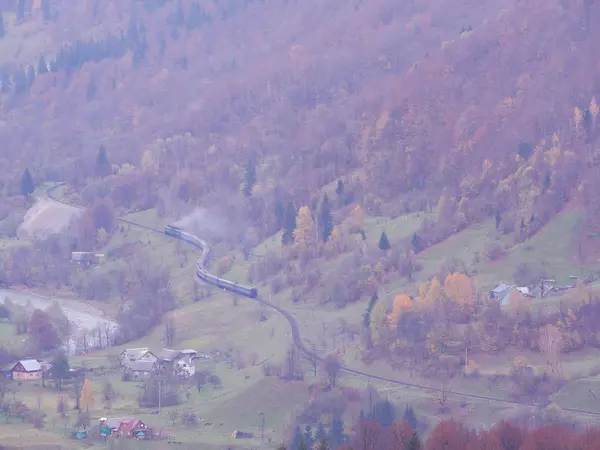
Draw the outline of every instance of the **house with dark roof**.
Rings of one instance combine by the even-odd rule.
[[[129,418],[100,418],[100,434],[103,436],[113,436],[126,437],[136,439],[148,439],[151,435],[151,429],[147,427],[147,425],[140,420],[128,417]]]
[[[172,350],[174,349],[163,348],[157,355],[160,367],[164,369],[172,370],[174,374],[187,378],[194,375],[195,371],[195,360],[198,359],[196,351],[192,349]]]
[[[127,368],[131,369],[134,362],[139,361],[145,361],[153,363],[153,364],[157,362],[158,358],[147,348],[129,348],[131,349],[126,349],[119,355],[119,359],[122,365]]]
[[[143,378],[147,377],[154,371],[156,366],[156,362],[149,361],[145,360],[138,360],[133,362],[129,368],[131,372],[133,378]]]
[[[11,371],[13,380],[23,381],[28,380],[41,380],[43,375],[43,371],[42,364],[38,360],[34,359],[28,359],[26,360],[20,360],[12,367]]]

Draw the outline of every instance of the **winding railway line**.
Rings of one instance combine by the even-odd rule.
[[[292,313],[258,296],[255,289],[254,295],[241,294],[275,311],[285,318],[290,326],[293,342],[300,352],[308,359],[313,362],[323,362],[324,358],[307,348],[303,343],[297,320]],[[402,381],[367,373],[341,365],[340,370],[345,373],[363,378],[390,383],[399,386],[429,392],[443,392],[443,389],[419,384]],[[466,398],[514,406],[544,407],[546,405],[526,402],[521,402],[449,390],[445,390],[446,393]],[[203,244],[199,245],[187,239],[182,239],[200,249],[203,254],[198,261],[196,276],[202,280],[207,281],[198,275],[198,269],[202,269],[208,274],[204,267],[208,259],[210,250],[204,241],[196,237],[194,238]],[[181,238],[172,234],[124,219],[119,218],[117,220],[128,225],[166,236]],[[50,188],[46,192],[48,198],[62,204],[84,210],[88,208],[64,201],[54,196],[54,191],[67,183],[61,183]],[[600,412],[568,408],[561,408],[565,411],[591,416],[600,417]],[[235,289],[231,289],[225,285],[218,287],[237,293]],[[232,285],[237,285],[237,283],[227,281]],[[218,278],[214,275],[209,274],[211,277]],[[171,226],[166,226],[167,231]]]

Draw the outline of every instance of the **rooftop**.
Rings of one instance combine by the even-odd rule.
[[[39,361],[34,359],[29,359],[25,360],[20,360],[19,362],[27,372],[31,372],[40,371],[41,369],[41,365]]]

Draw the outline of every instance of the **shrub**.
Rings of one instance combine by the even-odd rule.
[[[490,241],[485,244],[484,251],[487,258],[491,261],[496,261],[503,257],[505,253],[505,249],[503,245],[500,241]]]

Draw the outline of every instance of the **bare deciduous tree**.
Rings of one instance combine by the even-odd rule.
[[[331,387],[335,387],[337,384],[338,378],[341,371],[341,365],[339,360],[336,355],[331,355],[326,357],[323,363],[324,369],[326,373],[328,378],[328,382]]]
[[[164,336],[165,342],[167,346],[171,346],[175,342],[176,328],[175,322],[174,318],[172,314],[168,314],[164,320]]]
[[[540,330],[540,350],[547,357],[547,362],[550,366],[552,371],[559,373],[560,371],[560,355],[564,347],[564,341],[560,331],[554,324],[548,324]]]

